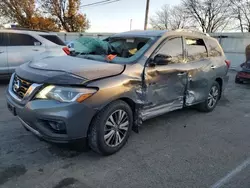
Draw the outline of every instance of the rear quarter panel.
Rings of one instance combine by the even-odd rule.
[[[8,53],[8,61],[9,69],[10,73],[13,73],[17,67],[32,60],[41,54],[45,53],[45,46],[9,46],[7,47]]]
[[[221,79],[222,81],[222,90],[223,92],[227,84],[229,79],[228,72],[229,68],[227,66],[226,61],[227,59],[223,50],[217,39],[209,37],[208,39],[207,37],[206,43],[210,40],[217,43],[218,49],[222,52],[221,56],[213,57],[211,57],[211,59],[215,65],[216,67],[216,79]]]
[[[208,52],[208,57],[202,60],[196,61],[198,62],[188,63],[193,65],[191,69],[189,69],[188,80],[187,90],[186,101],[186,105],[189,106],[200,103],[206,100],[213,83],[217,80],[221,79],[222,81],[222,90],[224,90],[226,83],[227,85],[228,80],[227,71],[228,73],[228,68],[225,62],[226,59],[223,51],[216,39],[212,39],[211,37],[204,37],[203,39],[205,42]],[[213,57],[210,52],[211,47],[207,45],[207,40],[211,40],[216,44],[217,42],[217,46],[222,52],[221,56],[217,56]]]
[[[224,56],[220,56],[222,57],[215,57],[213,58],[213,62],[217,63],[216,64],[216,79],[221,79],[222,81],[222,92],[223,92],[228,83],[229,79],[228,71],[229,69],[226,64],[225,61],[226,61],[226,57]]]
[[[227,84],[229,79],[228,72],[229,68],[227,66],[225,61],[227,60],[227,59],[223,50],[217,39],[210,37],[206,37],[205,41],[209,51],[210,51],[209,55],[210,53],[211,55],[211,51],[209,50],[213,50],[211,48],[213,47],[209,46],[209,40],[215,43],[217,43],[217,49],[222,52],[221,56],[214,57],[210,57],[211,59],[211,60],[216,67],[216,79],[221,79],[222,81],[222,91],[224,90]],[[215,51],[216,53],[216,50]]]

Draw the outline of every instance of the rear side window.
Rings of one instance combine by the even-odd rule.
[[[191,38],[187,38],[185,39],[186,43],[187,55],[187,60],[190,61],[195,61],[203,59],[207,57],[208,57],[208,55],[206,47],[204,42],[203,39],[195,39]]]
[[[209,56],[212,57],[218,57],[223,55],[223,54],[222,50],[218,42],[214,39],[208,39],[207,41],[206,39],[206,44],[209,52]]]
[[[7,40],[8,42],[7,38],[7,34],[5,33],[0,33],[0,46],[7,46]]]
[[[41,43],[36,39],[29,35],[24,34],[10,33],[9,34],[9,46],[32,46],[41,45]]]
[[[50,41],[51,42],[52,42],[58,45],[65,46],[65,44],[58,36],[54,35],[39,35],[42,37]]]

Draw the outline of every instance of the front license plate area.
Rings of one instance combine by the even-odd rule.
[[[7,106],[10,112],[15,116],[17,115],[16,112],[16,108],[12,105],[8,103],[7,102]]]

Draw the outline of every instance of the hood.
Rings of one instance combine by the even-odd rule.
[[[240,71],[247,72],[249,73],[250,71],[250,63],[246,64],[244,64],[241,68],[243,69]]]
[[[113,76],[120,74],[123,72],[125,65],[113,64],[105,62],[97,61],[86,59],[76,57],[66,56],[61,56],[59,57],[49,57],[39,60],[34,61],[29,63],[29,67],[40,70],[51,71],[55,71],[64,72],[76,75],[84,78],[88,80],[93,80],[106,77]]]

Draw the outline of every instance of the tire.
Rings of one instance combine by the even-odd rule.
[[[115,153],[119,151],[126,143],[128,139],[131,132],[133,121],[133,113],[129,105],[125,102],[118,100],[120,101],[115,101],[106,106],[104,109],[99,112],[93,120],[90,127],[88,135],[88,142],[91,149],[96,152],[103,155],[110,155]],[[118,117],[123,116],[123,119]],[[118,138],[118,143],[117,141]]]
[[[215,81],[212,86],[208,94],[207,100],[202,103],[198,105],[198,110],[202,112],[209,112],[213,111],[217,104],[219,100],[221,92],[221,87],[218,82]],[[215,87],[217,92],[213,94],[212,93]],[[211,100],[213,101],[211,104]]]
[[[241,82],[239,78],[235,77],[235,83],[238,84],[243,84],[243,83],[242,80]]]

